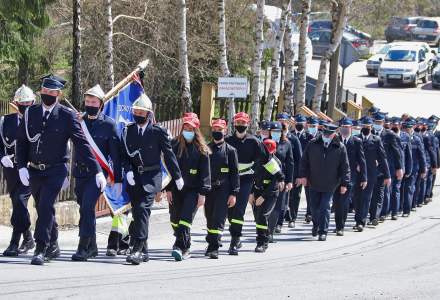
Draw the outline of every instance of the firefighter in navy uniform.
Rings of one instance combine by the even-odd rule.
[[[17,139],[17,161],[20,179],[24,186],[30,185],[33,196],[36,202],[38,217],[35,230],[36,249],[31,263],[35,265],[43,265],[46,259],[50,260],[59,256],[60,252],[57,239],[54,204],[59,193],[64,186],[68,185],[67,174],[68,176],[67,165],[69,157],[68,150],[68,141],[71,140],[84,164],[95,177],[95,183],[102,190],[106,184],[105,178],[84,135],[74,112],[66,107],[58,103],[61,96],[61,90],[66,83],[63,79],[53,75],[49,75],[43,78],[41,90],[41,96],[42,104],[29,106],[24,115],[24,122],[20,123]]]
[[[179,190],[171,183],[167,188],[167,196],[169,204],[170,218],[171,223],[174,229],[175,241],[173,248],[172,255],[176,261],[181,261],[190,258],[191,234],[191,230],[192,223],[198,208],[204,205],[206,196],[211,189],[211,179],[209,154],[210,150],[206,144],[200,129],[200,122],[196,114],[190,113],[184,116],[181,132],[172,142],[172,149],[175,155],[185,183],[184,189]]]
[[[240,189],[236,199],[236,205],[228,210],[228,219],[230,224],[229,229],[231,236],[231,243],[228,251],[230,255],[238,255],[238,250],[241,246],[240,238],[242,234],[242,229],[244,222],[244,217],[246,208],[252,189],[254,181],[254,171],[264,153],[264,148],[261,142],[254,136],[246,132],[250,122],[249,116],[243,112],[239,112],[234,117],[234,124],[235,130],[233,134],[225,138],[225,141],[237,150],[239,166],[240,184]]]
[[[120,195],[122,188],[122,177],[120,143],[115,121],[101,113],[103,105],[104,92],[98,84],[85,93],[85,114],[81,117],[84,121],[91,138],[105,159],[112,162],[114,178],[106,180],[115,186],[116,193]],[[75,192],[80,209],[79,235],[80,239],[76,253],[72,255],[72,260],[77,261],[86,261],[88,258],[97,256],[98,252],[96,241],[96,225],[95,208],[97,201],[103,191],[97,187],[95,181],[95,176],[83,162],[81,156],[78,156],[74,147],[73,158],[73,169],[72,174],[75,178]],[[107,171],[103,168],[104,175],[108,177]]]
[[[265,139],[263,143],[265,147],[265,152],[262,159],[257,167],[260,169],[256,171],[255,182],[253,189],[253,193],[249,200],[252,206],[256,224],[257,239],[257,245],[254,252],[261,253],[267,251],[269,240],[269,231],[268,224],[270,215],[276,204],[278,196],[280,190],[284,190],[284,175],[282,171],[281,163],[275,155],[277,145],[275,141],[270,139]]]
[[[206,196],[205,207],[205,214],[207,221],[207,232],[206,240],[208,243],[208,247],[206,251],[206,255],[213,259],[218,258],[219,241],[224,228],[225,222],[229,208],[234,207],[236,200],[236,196],[240,188],[240,184],[238,172],[238,159],[236,150],[231,146],[226,143],[224,139],[227,125],[225,120],[219,119],[212,122],[212,135],[213,141],[207,145],[211,150],[210,158],[211,178],[211,190]]]
[[[33,249],[35,245],[30,228],[31,222],[29,212],[27,208],[28,200],[31,194],[31,190],[29,186],[25,186],[20,182],[16,161],[16,137],[19,125],[22,120],[23,115],[26,108],[34,103],[35,96],[31,89],[24,85],[16,91],[13,102],[17,105],[19,112],[10,114],[1,117],[0,122],[0,158],[9,194],[12,201],[12,210],[11,223],[13,230],[11,240],[9,245],[3,253],[4,256],[16,256],[20,254],[26,254],[29,250]],[[18,246],[22,235],[23,237],[22,245]]]
[[[273,234],[275,232],[280,234],[288,199],[288,194],[293,186],[293,181],[294,164],[291,144],[287,137],[282,130],[282,126],[280,122],[271,122],[271,139],[277,143],[277,147],[275,155],[281,164],[282,173],[284,174],[285,188],[279,191],[279,194],[277,198],[276,204],[269,218],[269,242],[273,242]]]
[[[122,164],[128,184],[126,188],[131,203],[133,220],[132,230],[133,247],[129,256],[127,256],[126,261],[134,265],[138,265],[149,260],[148,247],[147,241],[149,230],[149,222],[152,206],[156,195],[162,188],[161,152],[163,155],[165,163],[178,189],[182,189],[184,184],[176,158],[172,150],[170,141],[167,130],[153,123],[153,115],[152,104],[150,100],[145,94],[141,94],[138,99],[134,102],[132,108],[133,118],[135,122],[127,125],[122,132],[122,141],[123,147],[122,154]]]
[[[427,118],[426,123],[426,131],[424,134],[425,149],[427,150],[430,156],[431,167],[428,171],[426,179],[426,187],[425,191],[424,204],[427,204],[432,201],[433,182],[435,178],[435,175],[440,164],[439,159],[439,142],[436,136],[434,135],[433,130],[437,124]]]

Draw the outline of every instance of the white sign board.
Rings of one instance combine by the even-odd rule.
[[[218,93],[217,97],[222,98],[246,98],[248,91],[248,85],[247,78],[235,77],[218,77]]]

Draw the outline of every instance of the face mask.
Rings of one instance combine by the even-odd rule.
[[[140,125],[144,124],[147,120],[147,118],[143,116],[141,116],[133,115],[133,118],[136,123],[136,124]]]
[[[304,125],[302,124],[296,124],[295,127],[297,131],[302,131],[304,129]]]
[[[98,113],[100,108],[98,107],[89,106],[85,106],[85,110],[87,114],[87,115],[92,116],[96,116]]]
[[[24,115],[25,111],[28,106],[26,105],[17,105],[18,107],[18,111],[19,109],[20,114]]]
[[[373,127],[375,131],[381,131],[383,128],[383,126],[378,124],[373,124]]]
[[[332,140],[333,139],[330,135],[330,137],[328,136],[324,136],[323,134],[322,138],[324,142],[324,143],[328,145]]]
[[[52,96],[47,94],[41,94],[41,99],[43,103],[47,106],[51,106],[55,103],[57,98],[56,96]]]
[[[350,135],[350,128],[346,128],[342,127],[340,129],[340,133],[345,137]]]
[[[239,133],[244,133],[246,131],[247,127],[247,126],[240,125],[236,125],[235,128],[235,130]]]
[[[400,132],[399,131],[399,128],[395,127],[392,127],[391,130],[396,133]]]
[[[309,133],[313,135],[315,135],[317,133],[318,129],[315,127],[309,127],[308,130]]]
[[[183,130],[182,133],[183,136],[187,142],[191,142],[194,138],[195,133],[191,131],[189,131]]]
[[[361,132],[361,130],[357,129],[352,129],[352,136],[359,135]]]
[[[215,141],[219,141],[223,139],[223,136],[224,138],[223,132],[212,132],[212,136]]]
[[[414,131],[416,132],[420,132],[420,128],[415,128]]]
[[[362,130],[361,131],[364,136],[368,136],[370,134],[371,130],[370,128],[362,128]]]
[[[281,136],[281,132],[271,132],[271,135],[272,139],[278,143],[280,140]]]

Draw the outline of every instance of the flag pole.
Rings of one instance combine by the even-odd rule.
[[[18,108],[14,103],[10,102],[9,103],[10,108],[11,108],[17,112],[19,111]]]

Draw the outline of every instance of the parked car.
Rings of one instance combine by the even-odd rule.
[[[323,56],[328,49],[330,45],[331,37],[331,30],[320,30],[309,33],[309,37],[312,43],[313,47],[313,56]],[[354,35],[345,31],[343,34],[342,43],[350,43],[358,51],[360,56],[366,56],[370,53],[370,49],[368,41],[361,39]]]
[[[421,41],[426,42],[431,45],[436,45],[434,46],[440,47],[440,18],[423,18],[418,21],[416,27],[412,31],[413,41]]]
[[[435,89],[440,89],[440,65],[439,60],[440,62],[440,55],[439,57],[438,55],[437,60],[435,60],[433,64],[432,77],[432,87]]]
[[[324,19],[322,20],[317,20],[310,22],[308,29],[309,34],[315,31],[327,30],[331,30],[332,28],[332,22],[333,21]],[[360,39],[367,41],[370,47],[373,45],[373,40],[370,34],[366,33],[355,28],[349,25],[345,25],[344,31],[352,34],[356,36]]]
[[[421,42],[400,41],[398,42],[389,43],[385,45],[375,54],[368,59],[366,66],[367,72],[369,76],[377,76],[378,70],[381,63],[388,52],[392,47],[399,46],[406,46],[404,45],[413,46],[418,46],[422,47],[425,52],[425,56],[429,66],[429,70],[432,70],[433,63],[436,59],[437,51],[433,49],[431,49],[427,43]]]
[[[392,17],[385,31],[385,36],[388,43],[392,42],[396,40],[410,40],[412,36],[412,31],[417,25],[417,21],[422,17]]]
[[[386,84],[408,84],[413,87],[417,86],[419,80],[421,79],[423,83],[426,83],[428,79],[429,67],[426,57],[425,50],[420,46],[414,46],[407,45],[403,46],[397,46],[393,47],[389,50],[380,66],[378,74],[378,86],[382,87]]]

